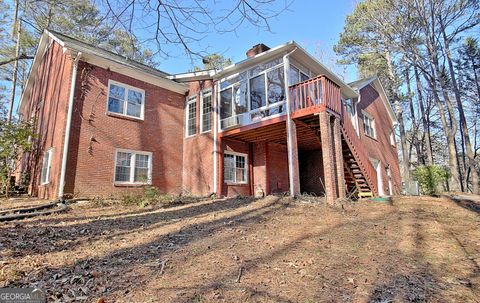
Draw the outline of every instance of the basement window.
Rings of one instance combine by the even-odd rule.
[[[366,135],[372,138],[376,138],[375,129],[375,122],[372,116],[367,113],[363,111],[362,110],[364,126],[364,131]]]
[[[201,98],[201,132],[207,132],[211,130],[212,126],[212,93],[211,91],[207,91],[202,93]]]
[[[225,183],[238,184],[247,184],[247,155],[238,153],[230,152],[224,152],[224,179]]]
[[[115,184],[151,184],[152,162],[152,153],[148,152],[143,152],[117,149],[116,153],[115,164]]]
[[[145,93],[143,90],[110,80],[108,90],[108,103],[107,108],[108,112],[117,115],[125,116],[143,120],[144,112],[144,99]]]
[[[186,121],[186,133],[187,137],[195,135],[197,130],[196,131],[197,115],[197,111],[196,107],[197,95],[192,96],[188,97],[187,101],[186,116],[187,114]]]
[[[48,149],[44,154],[41,172],[41,185],[44,185],[49,183],[50,182],[50,178],[51,164],[52,160],[53,148]]]

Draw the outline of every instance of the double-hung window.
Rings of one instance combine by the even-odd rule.
[[[211,130],[212,126],[212,92],[210,91],[205,91],[207,92],[202,92],[201,99],[201,132],[207,132]]]
[[[52,160],[53,148],[51,148],[44,153],[44,154],[41,172],[41,176],[40,180],[42,185],[44,184],[48,184],[50,180],[50,176],[51,164]]]
[[[372,116],[367,113],[363,111],[362,114],[363,114],[364,130],[366,135],[372,138],[375,138],[375,122]]]
[[[192,96],[188,97],[186,107],[186,133],[187,137],[192,136],[196,134],[197,112],[196,105],[197,99],[197,95]]]
[[[149,152],[144,152],[125,150],[116,150],[115,169],[115,175],[114,180],[116,184],[151,184],[152,162],[152,154]]]
[[[224,152],[224,180],[226,183],[241,184],[247,184],[247,154],[242,154],[230,152]]]
[[[144,113],[144,101],[145,93],[143,90],[136,88],[120,83],[113,81],[109,81],[108,94],[108,102],[107,109],[109,113],[130,117],[141,119],[143,119]]]

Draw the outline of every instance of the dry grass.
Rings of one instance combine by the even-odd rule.
[[[400,197],[394,199],[393,204],[366,202],[344,208],[330,208],[322,204],[298,203],[282,198],[269,196],[263,199],[229,199],[203,202],[164,209],[112,206],[98,208],[85,204],[75,205],[68,213],[0,224],[0,287],[35,285],[47,290],[50,298],[64,302],[75,298],[80,301],[91,302],[103,297],[106,302],[408,302],[480,302],[480,215],[475,209],[476,202],[462,199],[455,201],[444,198]]]

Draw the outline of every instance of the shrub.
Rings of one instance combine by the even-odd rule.
[[[438,189],[440,185],[447,181],[449,176],[448,170],[445,167],[436,165],[426,165],[417,167],[414,173],[414,176],[419,183],[421,190],[422,194],[431,195],[437,195],[439,191]]]

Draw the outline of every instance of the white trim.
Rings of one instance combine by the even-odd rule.
[[[249,169],[248,154],[230,151],[224,151],[223,154],[223,165],[222,170],[225,170],[225,155],[230,155],[234,156],[235,170],[235,172],[234,176],[235,180],[233,181],[229,180],[225,180],[225,173],[223,173],[223,183],[224,183],[228,185],[242,185],[249,184]],[[245,173],[245,181],[239,182],[237,182],[236,177],[236,169],[237,169],[236,165],[236,161],[238,156],[243,157],[244,157],[245,161],[245,169],[244,167]]]
[[[140,151],[120,148],[116,148],[115,151],[114,160],[113,181],[114,185],[152,185],[152,162],[153,156],[152,152],[144,151]],[[133,154],[130,160],[130,173],[129,175],[130,181],[116,181],[117,156],[119,152],[129,153]],[[136,154],[141,155],[145,155],[149,156],[148,167],[148,180],[145,182],[134,182]]]
[[[376,126],[375,119],[372,115],[367,112],[363,110],[362,111],[362,119],[364,131],[364,134],[368,137],[375,139],[377,139],[377,131]],[[373,131],[373,136],[369,134],[366,132],[365,123],[365,117],[366,117],[371,120],[372,124],[371,127]]]
[[[133,119],[142,120],[143,122],[144,118],[145,98],[145,90],[126,84],[113,80],[109,79],[108,82],[106,104],[106,111],[107,115],[111,115],[125,117]],[[110,87],[112,84],[121,87],[125,89],[125,93],[124,100],[124,104],[123,113],[114,112],[109,110]],[[141,106],[140,117],[133,116],[127,114],[128,104],[128,91],[133,91],[138,92],[142,94],[142,102]]]
[[[208,88],[200,92],[200,134],[205,133],[211,132],[211,131],[213,127],[213,95],[212,88]],[[203,114],[204,106],[204,99],[205,95],[210,95],[211,100],[210,113],[211,117],[210,122],[210,129],[204,131],[203,128],[203,122],[204,124],[203,118],[204,112]]]
[[[61,167],[61,171],[59,183],[58,197],[62,200],[64,193],[65,180],[67,163],[67,159],[69,147],[69,143],[73,110],[74,97],[77,79],[78,62],[83,54],[79,51],[73,63],[70,92],[69,95],[68,106],[67,119],[65,129],[65,134],[64,138],[62,160]]]
[[[212,110],[213,126],[212,124],[213,132],[213,183],[213,191],[216,195],[218,192],[218,154],[218,138],[217,140],[218,134],[218,117],[219,119],[218,112],[218,104],[217,106],[218,99],[217,97],[218,93],[218,81],[216,81],[213,87],[212,96]]]
[[[44,152],[43,157],[41,172],[40,177],[40,185],[46,185],[50,183],[51,169],[52,158],[54,149],[55,148],[51,147]],[[46,169],[46,173],[45,180],[42,181],[43,170],[45,165],[45,162],[44,162],[46,154],[48,154],[48,161]]]
[[[196,95],[191,95],[186,97],[185,110],[185,138],[189,138],[194,136],[197,135],[197,104],[198,94],[194,94]],[[189,130],[188,126],[189,118],[189,105],[193,103],[195,103],[195,133],[189,135]]]
[[[371,162],[373,167],[375,168],[377,176],[377,181],[378,195],[380,196],[384,196],[385,193],[384,192],[382,176],[382,162],[379,160],[369,157],[371,158],[369,158]]]

